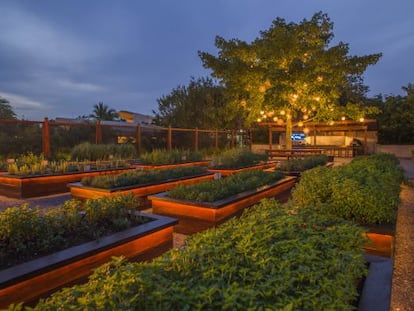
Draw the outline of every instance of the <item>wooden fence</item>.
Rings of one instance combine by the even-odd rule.
[[[98,144],[111,142],[116,143],[122,140],[132,142],[136,147],[138,152],[144,151],[153,148],[160,148],[170,150],[174,148],[179,148],[184,145],[188,148],[196,151],[207,148],[215,148],[234,147],[236,144],[236,136],[240,136],[236,130],[222,130],[214,129],[210,130],[202,129],[191,129],[166,127],[161,127],[150,125],[136,125],[124,123],[115,124],[114,122],[106,123],[105,121],[89,122],[66,122],[50,120],[46,117],[41,121],[0,119],[0,125],[4,131],[18,125],[29,126],[33,126],[33,131],[38,132],[38,138],[33,135],[33,139],[38,141],[37,145],[41,145],[40,151],[47,157],[49,157],[53,148],[57,148],[60,146],[54,146],[51,137],[51,131],[57,127],[69,128],[78,127],[89,128],[88,131],[94,134],[94,141],[89,141]],[[7,143],[0,147],[2,148],[2,153],[7,153]],[[151,139],[158,142],[152,144]],[[104,129],[109,129],[111,133],[109,133]],[[81,143],[81,140],[76,143]]]

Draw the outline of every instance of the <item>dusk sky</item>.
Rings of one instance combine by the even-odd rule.
[[[75,117],[92,113],[93,105],[102,102],[111,108],[148,114],[157,109],[157,98],[168,94],[179,85],[187,85],[191,77],[207,76],[210,72],[203,68],[197,52],[201,50],[217,54],[214,42],[216,34],[228,39],[236,38],[250,42],[256,38],[261,30],[266,30],[277,17],[297,23],[319,11],[326,12],[334,24],[334,44],[340,41],[350,44],[350,54],[359,56],[379,52],[384,54],[377,64],[368,68],[364,77],[365,84],[369,86],[371,96],[381,93],[385,95],[405,94],[400,88],[414,82],[414,0],[408,0],[233,0],[156,0],[146,1],[124,0],[0,0],[0,96],[9,100],[18,118],[40,120],[44,117]]]

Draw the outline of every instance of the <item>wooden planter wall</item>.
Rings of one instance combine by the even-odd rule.
[[[279,195],[292,188],[296,181],[296,177],[287,177],[271,185],[261,187],[255,190],[243,192],[229,198],[211,203],[175,199],[168,197],[167,192],[149,196],[148,199],[152,201],[152,213],[169,216],[179,219],[179,224],[175,227],[175,231],[180,233],[189,234],[196,233],[217,225],[234,216],[240,215],[244,208],[248,207],[255,204],[260,200],[264,198],[277,197]]]
[[[121,187],[112,189],[108,189],[96,188],[82,185],[81,183],[72,183],[67,186],[70,188],[71,196],[74,198],[83,200],[86,199],[92,199],[107,196],[113,196],[119,194],[123,194],[132,193],[136,196],[144,199],[143,204],[146,208],[151,203],[145,204],[145,200],[148,195],[162,192],[167,191],[178,185],[185,184],[191,184],[200,182],[204,180],[214,179],[214,173],[207,173],[202,175],[197,176],[193,176],[169,180],[160,183],[143,185],[134,185],[125,187]]]
[[[46,296],[66,285],[85,280],[87,276],[91,274],[94,269],[106,262],[110,261],[112,256],[123,256],[130,259],[139,260],[149,260],[162,254],[173,246],[173,227],[178,221],[174,219],[155,215],[142,214],[154,220],[133,228],[77,246],[6,269],[0,271],[0,308],[6,308],[10,303],[27,302],[32,303],[41,297]]]
[[[0,195],[2,195],[13,198],[25,198],[48,195],[66,192],[70,191],[67,186],[68,183],[78,182],[85,177],[91,177],[101,175],[109,175],[118,174],[128,170],[132,170],[135,168],[121,168],[119,169],[111,169],[82,172],[67,173],[58,175],[36,176],[17,176],[5,174],[0,175]]]

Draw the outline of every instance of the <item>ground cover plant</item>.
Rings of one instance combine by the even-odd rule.
[[[0,269],[37,258],[54,252],[108,235],[148,221],[148,219],[136,213],[139,204],[136,198],[132,195],[108,197],[92,200],[88,200],[84,203],[74,200],[67,201],[61,206],[42,212],[40,208],[32,208],[25,204],[19,206],[8,208],[0,213]]]
[[[277,168],[278,170],[292,172],[302,172],[320,165],[325,165],[328,161],[328,157],[325,155],[314,155],[316,156],[311,156],[303,158],[291,159],[290,159],[286,161],[282,161]]]
[[[70,157],[72,161],[96,161],[103,160],[126,159],[134,159],[138,156],[135,147],[131,144],[93,144],[86,142],[87,143],[82,143],[73,147]]]
[[[284,175],[277,172],[266,172],[253,170],[255,171],[247,171],[231,175],[227,177],[216,180],[209,180],[203,181],[197,184],[189,185],[179,185],[168,192],[168,196],[173,198],[197,201],[202,202],[212,202],[229,197],[236,194],[249,190],[253,190],[262,186],[270,184],[282,179]]]
[[[159,170],[152,170],[130,171],[115,175],[104,175],[92,177],[86,177],[81,180],[83,185],[92,187],[108,189],[136,185],[142,185],[168,181],[169,180],[178,178],[195,176],[207,173],[206,168],[199,167],[187,167]]]
[[[360,228],[347,221],[333,216],[321,215],[310,210],[285,209],[274,200],[264,200],[259,204],[246,210],[240,218],[234,218],[217,228],[192,236],[187,242],[185,247],[171,251],[149,263],[125,263],[120,258],[98,268],[87,283],[64,289],[45,301],[41,301],[33,310],[55,310],[64,309],[70,306],[71,310],[337,310],[351,310],[357,295],[357,282],[366,272],[363,258],[362,247],[366,241]],[[20,304],[15,310],[22,309]]]
[[[253,152],[247,148],[234,148],[230,149],[224,151],[219,154],[213,155],[211,162],[210,167],[214,168],[223,169],[231,169],[240,168],[248,166],[252,166],[260,163],[267,160],[267,156],[263,154],[258,154]]]
[[[348,164],[330,169],[323,167],[318,167],[304,172],[292,192],[292,200],[294,205],[299,207],[315,209],[321,212],[325,212],[355,221],[361,224],[393,224],[396,220],[396,212],[400,202],[400,184],[405,180],[403,171],[399,166],[399,161],[394,155],[386,154],[377,154],[377,155],[358,157]]]
[[[93,170],[98,170],[116,168],[124,168],[129,166],[129,164],[122,160],[100,161],[96,161],[92,163],[88,162],[69,162],[64,160],[56,161],[48,161],[42,154],[38,156],[32,153],[28,153],[19,157],[12,163],[8,164],[7,170],[10,175],[22,176],[39,175],[45,175],[78,172]]]
[[[164,149],[155,149],[155,150],[141,154],[139,158],[143,165],[144,164],[155,165],[176,164],[188,162],[194,162],[202,160],[202,153],[188,150],[184,150],[174,149],[169,151]]]

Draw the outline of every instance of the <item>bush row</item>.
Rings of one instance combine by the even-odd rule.
[[[277,181],[283,178],[285,176],[278,172],[267,172],[256,170],[251,170],[231,175],[227,177],[215,180],[206,180],[196,184],[188,185],[179,185],[168,192],[168,196],[178,199],[183,199],[203,202],[213,202],[245,191],[252,190]]]
[[[96,161],[103,160],[126,159],[133,159],[137,157],[137,153],[135,147],[131,144],[99,144],[84,143],[77,145],[72,149],[70,157],[72,161]]]
[[[57,207],[44,212],[37,208],[30,208],[26,203],[20,206],[12,207],[0,212],[0,269],[23,262],[88,241],[110,234],[147,221],[147,219],[130,212],[138,209],[138,200],[132,195],[102,198],[94,200],[88,200],[83,204],[75,200],[66,201],[63,206]]]
[[[203,157],[202,153],[188,150],[183,150],[175,149],[170,151],[163,149],[156,149],[151,152],[142,153],[139,158],[143,165],[144,164],[156,165],[175,164],[189,162],[201,161]]]
[[[311,156],[303,158],[291,159],[290,159],[286,161],[282,161],[277,168],[278,170],[292,172],[302,172],[309,169],[313,168],[317,166],[324,165],[328,162],[328,156],[324,155],[314,155],[316,156]]]
[[[396,220],[396,212],[400,202],[400,185],[404,180],[403,170],[399,166],[399,160],[394,156],[387,153],[356,158],[348,164],[330,169],[323,167],[318,167],[303,173],[299,182],[292,191],[292,199],[295,206],[314,209],[332,214],[364,224],[393,224]]]
[[[362,252],[362,246],[366,241],[360,228],[346,221],[336,217],[318,214],[308,210],[297,210],[293,211],[283,208],[275,200],[264,200],[258,205],[246,210],[241,218],[230,220],[218,228],[209,230],[191,237],[184,248],[173,250],[149,263],[126,263],[118,259],[97,269],[86,284],[66,288],[36,306],[35,310],[127,310],[348,310],[355,308],[353,304],[357,295],[356,283],[366,272]]]
[[[43,155],[38,156],[32,153],[28,153],[19,157],[12,163],[8,164],[7,168],[8,174],[20,176],[39,175],[43,175],[60,174],[73,172],[88,171],[92,169],[96,169],[123,168],[130,166],[127,162],[120,160],[103,161],[101,160],[92,163],[90,162],[78,162],[56,161],[47,161]]]
[[[267,156],[263,154],[257,154],[246,148],[234,148],[222,152],[219,154],[212,156],[212,160],[210,166],[210,167],[214,168],[225,169],[231,169],[245,167],[254,165],[266,160]]]
[[[92,177],[86,177],[81,180],[83,185],[92,187],[108,189],[136,185],[141,185],[155,183],[183,177],[186,177],[200,175],[207,172],[207,169],[202,167],[184,167],[180,168],[177,168],[161,170],[152,170],[130,171],[115,175],[104,175]]]

